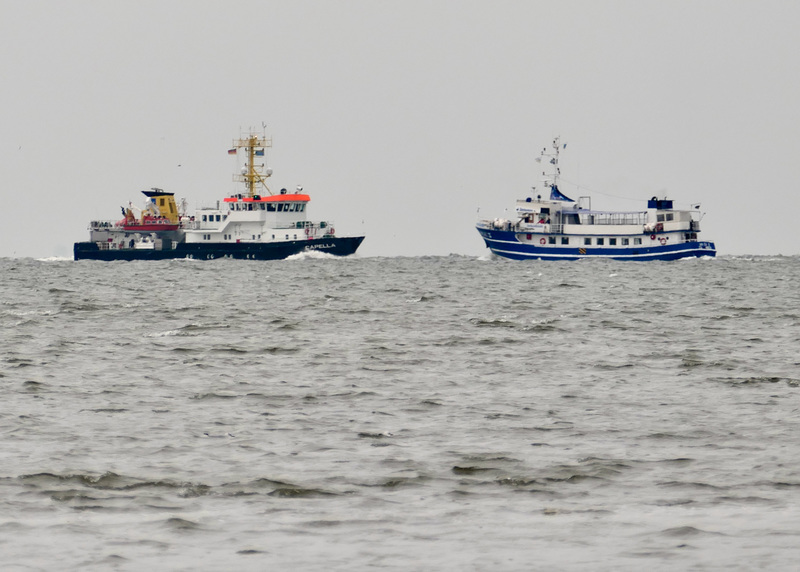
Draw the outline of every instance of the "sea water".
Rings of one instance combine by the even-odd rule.
[[[302,256],[292,260],[121,262],[0,259],[0,569],[19,570],[790,570],[800,563],[800,257],[694,259],[674,262],[514,262],[486,257],[334,258]]]

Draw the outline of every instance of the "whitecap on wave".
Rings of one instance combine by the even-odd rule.
[[[150,338],[155,338],[166,337],[177,336],[181,335],[181,330],[168,330],[170,331],[156,332],[145,334],[145,337]]]
[[[300,253],[288,256],[285,260],[294,260],[317,259],[333,259],[338,257],[328,253],[315,250],[309,250]]]
[[[51,257],[36,258],[35,260],[41,262],[54,262],[73,261],[74,259],[72,256],[68,257],[62,257],[55,256]]]

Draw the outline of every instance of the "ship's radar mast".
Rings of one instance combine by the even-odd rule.
[[[272,140],[264,134],[260,135],[252,132],[247,136],[235,139],[228,154],[238,154],[239,149],[243,149],[246,154],[246,164],[240,175],[234,175],[233,181],[245,183],[248,198],[261,194],[257,190],[259,184],[265,189],[270,196],[274,194],[266,184],[266,179],[272,174],[272,170],[264,167],[265,149],[272,146]],[[256,165],[256,160],[262,160],[261,164]]]
[[[558,179],[560,175],[559,156],[561,146],[560,137],[555,137],[552,143],[552,152],[548,152],[547,148],[543,148],[540,157],[535,161],[551,165],[551,171],[548,175],[547,171],[542,172],[544,188],[558,188]]]

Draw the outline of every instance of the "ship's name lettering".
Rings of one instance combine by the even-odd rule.
[[[325,249],[334,248],[334,244],[319,244],[315,245],[309,245],[305,246],[306,251],[307,250],[320,249]]]

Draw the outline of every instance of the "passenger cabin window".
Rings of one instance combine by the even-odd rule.
[[[642,239],[640,238],[634,238],[634,244],[637,245],[641,245],[642,243]]]
[[[664,214],[658,214],[657,217],[657,221],[659,222],[663,222],[665,219]]]
[[[549,244],[556,244],[556,237],[551,236],[548,240]]]
[[[604,239],[602,238],[597,238],[597,245],[604,245]]]
[[[610,238],[609,241],[609,245],[611,245],[615,246],[617,243],[617,239],[615,238]]]
[[[569,238],[567,237],[562,237],[561,240],[561,244],[564,245],[568,245],[569,243]]]
[[[207,215],[202,215],[202,220],[203,222],[207,222]]]
[[[591,245],[591,238],[587,238],[589,237],[585,238],[584,239],[584,244],[587,245]]]
[[[629,245],[629,239],[627,238],[622,238],[621,241],[622,241],[622,245]]]
[[[666,220],[668,221],[672,221],[674,216],[673,213],[667,213],[666,216]]]

